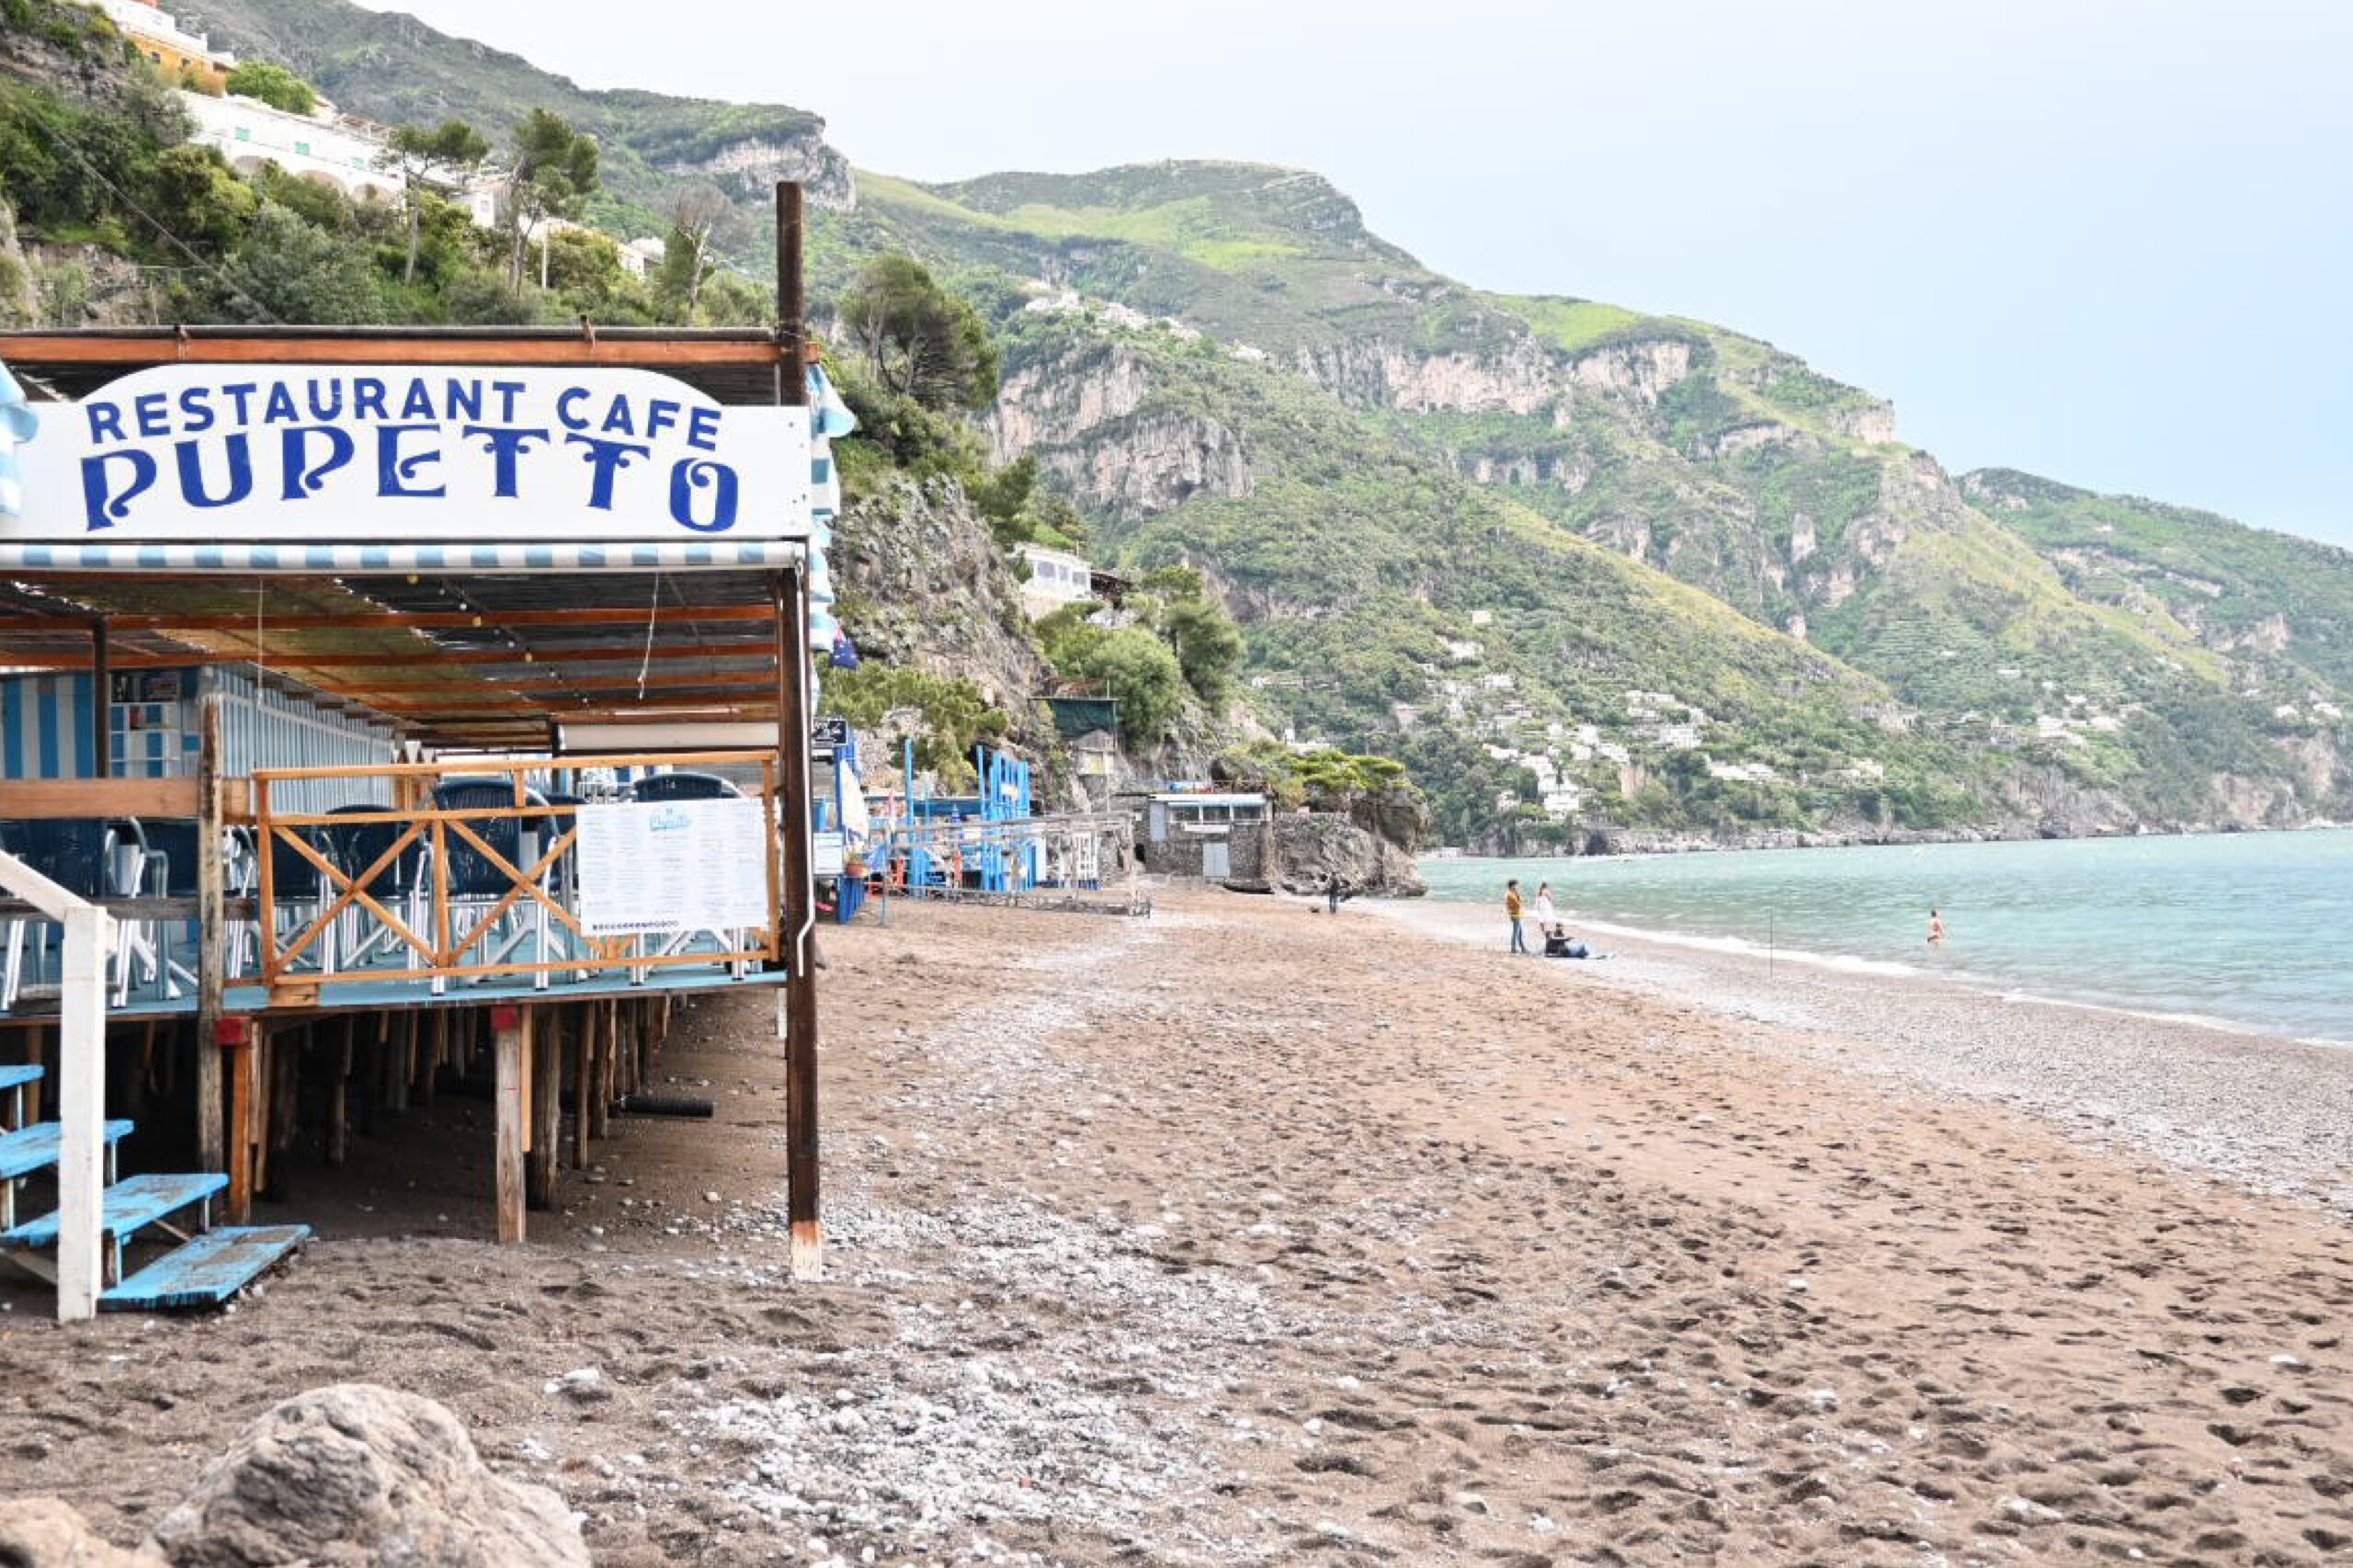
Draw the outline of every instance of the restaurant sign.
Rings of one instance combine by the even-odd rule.
[[[0,540],[105,542],[665,541],[800,539],[809,534],[812,469],[806,409],[721,403],[688,384],[645,369],[234,365],[153,367],[119,379],[77,403],[35,405],[40,428],[17,452],[24,483],[24,517],[0,519]]]

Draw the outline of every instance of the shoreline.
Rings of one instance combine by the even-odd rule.
[[[1780,950],[1769,955],[1734,938],[1692,938],[1580,920],[1578,930],[1608,934],[1611,957],[1601,960],[1543,960],[1548,967],[1589,973],[1597,983],[1658,1000],[1688,1003],[1751,1027],[1762,1045],[1768,1031],[1791,1031],[1849,1063],[1859,1046],[1877,1066],[1940,1091],[2005,1105],[2063,1126],[2078,1138],[2120,1139],[2176,1166],[2226,1179],[2257,1193],[2306,1199],[2353,1216],[2353,1048],[2338,1042],[2307,1040],[2226,1020],[2159,1014],[1976,985],[1914,965]],[[1430,898],[1364,903],[1384,919],[1438,940],[1493,948],[1504,959],[1500,917],[1471,903]]]
[[[658,1075],[713,1103],[711,1120],[618,1117],[593,1171],[567,1172],[522,1246],[497,1246],[483,1201],[493,1113],[460,1085],[354,1131],[343,1170],[309,1146],[274,1165],[301,1196],[267,1214],[314,1223],[314,1242],[233,1314],[36,1323],[40,1290],[0,1279],[0,1492],[60,1495],[127,1546],[254,1415],[298,1390],[356,1377],[442,1400],[497,1472],[554,1487],[584,1519],[597,1568],[903,1568],[977,1561],[1014,1568],[1297,1562],[1842,1564],[2319,1562],[2353,1544],[2353,1227],[2339,1214],[2176,1169],[2113,1132],[2094,1140],[1912,1070],[1903,1051],[1824,1029],[1853,983],[1760,990],[1731,962],[1646,949],[1598,963],[1521,963],[1472,941],[1295,900],[1159,888],[1148,920],[901,902],[891,920],[829,930],[822,1011],[826,1278],[796,1280],[785,1196],[785,1072],[764,997],[723,993],[688,1005]],[[2034,1049],[2084,1022],[2037,1012]]]

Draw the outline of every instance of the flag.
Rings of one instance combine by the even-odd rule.
[[[858,668],[861,661],[847,631],[837,625],[831,651],[831,664],[835,668],[852,670]]]
[[[24,512],[24,497],[16,458],[17,444],[33,438],[38,429],[38,417],[6,365],[0,363],[0,517],[21,517]]]

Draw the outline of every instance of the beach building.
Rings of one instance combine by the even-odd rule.
[[[1023,608],[1030,619],[1039,619],[1067,605],[1094,599],[1093,573],[1087,562],[1076,553],[1025,541],[1016,546],[1017,556],[1029,567],[1029,575],[1021,587]]]
[[[1144,859],[1149,869],[1163,875],[1216,881],[1260,881],[1271,860],[1267,839],[1268,804],[1263,792],[1222,792],[1207,784],[1176,784],[1144,798]]]
[[[196,128],[193,140],[218,148],[234,171],[248,176],[272,165],[291,175],[331,187],[359,202],[399,201],[405,188],[400,177],[381,165],[390,132],[373,122],[342,114],[324,101],[312,115],[297,115],[245,97],[182,92],[179,96]]]
[[[176,17],[148,0],[85,0],[108,17],[131,43],[172,82],[193,85],[200,92],[220,93],[237,62],[233,53],[213,48],[209,37],[182,28]]]
[[[470,1077],[494,1104],[492,1231],[512,1243],[605,1133],[611,1108],[650,1078],[676,997],[748,985],[773,992],[790,1073],[786,1165],[796,1267],[818,1262],[816,1051],[813,577],[830,499],[814,455],[809,403],[826,395],[799,326],[799,187],[780,188],[782,329],[768,331],[228,327],[0,334],[0,357],[38,401],[0,410],[0,627],[15,674],[0,683],[0,1254],[56,1279],[60,1314],[223,1300],[303,1239],[298,1213],[253,1223],[256,1197],[307,1116],[335,1165],[358,1104],[394,1112],[440,1082]],[[155,1256],[125,1256],[162,1225],[193,1238]],[[23,1219],[16,1200],[47,1184],[55,1210]]]

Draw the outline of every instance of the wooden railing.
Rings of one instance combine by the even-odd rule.
[[[616,755],[258,770],[251,778],[252,824],[256,835],[261,976],[276,1001],[314,985],[392,981],[427,983],[438,992],[449,982],[532,976],[540,986],[558,975],[593,976],[682,965],[744,966],[779,959],[784,911],[779,854],[776,754],[770,750],[688,754]],[[758,769],[761,820],[767,914],[762,925],[733,929],[736,939],[680,950],[637,936],[595,936],[565,898],[554,872],[578,846],[580,804],[539,799],[530,780],[560,772],[665,767],[697,769],[715,766]],[[279,812],[273,803],[272,789],[296,780],[349,780],[355,798],[389,790],[396,804],[329,813]],[[316,829],[389,825],[394,834],[365,867],[343,863],[316,842]],[[453,777],[505,778],[513,793],[503,805],[437,806],[434,785]],[[507,960],[484,946],[519,911],[544,919],[547,940],[525,959]],[[314,872],[322,897],[304,902],[289,922],[278,875],[280,846]],[[397,913],[372,891],[380,877],[404,859],[422,860],[423,877]],[[449,869],[458,853],[471,854],[494,870],[496,891],[452,897]],[[517,832],[512,858],[497,846],[489,824],[510,820],[539,829],[531,839]],[[330,934],[374,922],[368,941],[338,949]],[[392,954],[385,962],[348,962],[356,952]]]

